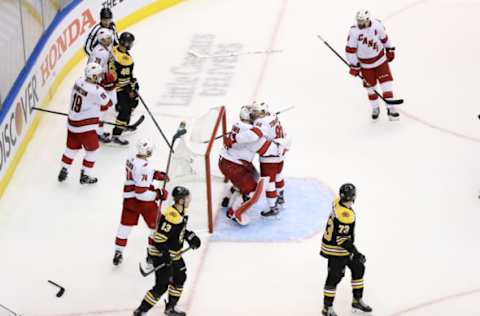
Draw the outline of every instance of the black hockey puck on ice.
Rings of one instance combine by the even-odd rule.
[[[65,292],[65,288],[54,282],[50,280],[48,280],[49,283],[59,288],[59,290],[56,295],[57,297],[61,297],[64,293]]]

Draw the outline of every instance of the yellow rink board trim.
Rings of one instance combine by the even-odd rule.
[[[43,114],[38,113],[33,119],[28,131],[18,148],[7,169],[3,178],[0,182],[0,199],[1,199],[18,165],[35,133],[40,121],[40,119]],[[118,21],[118,30],[124,29],[152,15],[182,2],[186,0],[156,0],[156,1],[140,9]],[[53,97],[64,79],[71,71],[85,56],[83,49],[81,47],[59,72],[54,81],[47,95],[40,103],[43,108],[48,107]]]

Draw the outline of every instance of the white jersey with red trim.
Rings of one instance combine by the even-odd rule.
[[[346,50],[346,55],[348,62],[352,65],[356,65],[360,64],[361,68],[368,69],[375,68],[386,62],[385,49],[383,48],[391,48],[392,45],[386,33],[385,28],[381,21],[376,19],[372,19],[370,27],[360,28],[357,26],[352,26],[348,36]]]
[[[126,179],[124,185],[124,198],[135,198],[141,201],[153,201],[157,200],[157,192],[153,181],[159,181],[164,179],[162,173],[151,166],[148,160],[137,157],[132,157],[126,161]]]
[[[264,117],[256,119],[254,123],[256,127],[260,128],[266,139],[270,140],[281,139],[285,138],[285,134],[281,123],[276,115],[269,114]],[[283,153],[273,150],[274,146],[264,154],[260,156],[260,162],[271,163],[276,163],[281,162],[285,159]]]
[[[110,98],[104,89],[100,85],[89,82],[84,78],[76,79],[71,95],[70,108],[68,116],[68,130],[75,133],[81,133],[89,131],[96,130],[99,124],[101,111],[111,106],[111,102]]]
[[[94,62],[99,64],[102,68],[104,73],[109,71],[109,63],[112,57],[111,48],[109,49],[100,44],[98,44],[93,50],[89,57],[88,62],[89,63]]]
[[[232,162],[239,164],[251,163],[257,153],[263,155],[271,146],[271,141],[267,140],[259,128],[247,123],[242,122],[238,122],[233,125],[230,137],[233,143],[230,148],[225,148],[221,151],[220,156]]]

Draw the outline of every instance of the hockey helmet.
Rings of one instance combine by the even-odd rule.
[[[259,102],[255,101],[252,104],[252,111],[256,113],[267,113],[269,112],[269,108],[267,103],[263,102]]]
[[[119,38],[119,44],[124,47],[128,50],[132,48],[133,47],[133,43],[135,39],[134,35],[132,33],[128,32],[122,32]]]
[[[137,155],[142,156],[149,157],[152,155],[154,147],[154,144],[147,138],[143,138],[145,139],[140,139],[137,144]]]
[[[340,200],[343,202],[354,202],[356,197],[356,188],[353,184],[349,183],[346,183],[342,185],[339,190]]]
[[[242,122],[246,122],[251,123],[252,119],[251,107],[247,105],[243,105],[245,106],[242,106],[239,114],[240,119]]]
[[[106,7],[105,7],[100,10],[100,19],[103,20],[111,19],[113,18],[113,14],[110,8]]]
[[[356,13],[356,17],[357,25],[360,27],[366,27],[370,23],[371,17],[369,10],[360,10]]]
[[[113,40],[113,31],[110,29],[106,28],[102,28],[98,31],[97,36],[97,38],[102,44],[107,45],[107,46],[111,44]],[[110,40],[109,42],[105,43],[106,40]]]
[[[91,62],[86,65],[85,72],[85,77],[96,82],[100,82],[102,80],[102,76],[103,70],[100,64],[99,64],[95,62]]]
[[[182,199],[184,199],[189,196],[190,196],[190,192],[186,187],[180,186],[176,186],[172,191],[172,196],[174,200],[176,203]]]

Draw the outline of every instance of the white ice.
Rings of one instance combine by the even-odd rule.
[[[479,315],[477,301],[480,297],[479,248],[479,221],[480,157],[477,91],[478,57],[478,15],[480,2],[472,0],[403,1],[223,0],[188,1],[147,19],[131,28],[137,39],[133,53],[143,96],[153,110],[167,135],[172,135],[181,119],[161,114],[200,115],[213,106],[227,104],[230,122],[235,118],[239,107],[256,96],[277,108],[295,104],[296,109],[283,116],[284,125],[294,141],[286,166],[286,176],[318,178],[336,190],[341,183],[351,181],[358,187],[357,214],[357,246],[367,257],[365,300],[373,306],[375,316]],[[23,315],[130,315],[154,281],[150,278],[141,278],[137,270],[138,262],[144,258],[146,230],[142,224],[132,234],[123,263],[118,269],[112,268],[113,243],[120,216],[124,159],[130,151],[107,147],[101,149],[96,167],[99,183],[91,188],[78,185],[78,161],[67,182],[60,184],[56,181],[65,140],[65,119],[45,114],[0,204],[0,303]],[[187,254],[189,277],[181,304],[192,316],[289,315],[320,316],[327,261],[318,255],[321,235],[294,243],[233,243],[209,242],[207,234],[202,234],[203,246],[201,250]],[[346,36],[354,14],[360,7],[369,8],[376,17],[384,20],[391,38],[397,47],[397,58],[392,64],[396,96],[405,98],[400,122],[388,122],[383,109],[380,122],[372,123],[366,94],[359,82],[348,76],[346,67],[315,37],[319,33],[343,54]],[[172,79],[171,68],[182,64],[193,34],[215,34],[215,43],[241,43],[244,50],[284,49],[283,53],[270,56],[267,63],[262,55],[239,57],[227,96],[220,97],[195,97],[189,107],[159,105],[167,81]],[[153,161],[163,169],[168,152],[149,118],[137,134],[130,137],[132,141],[142,136],[154,138],[158,145]],[[82,72],[80,64],[65,80],[49,109],[66,111],[72,82]],[[350,287],[348,272],[338,289],[335,305],[339,315],[349,315]],[[48,278],[66,287],[65,296],[57,299]],[[162,314],[162,303],[151,314]],[[270,45],[278,21],[278,32]]]

